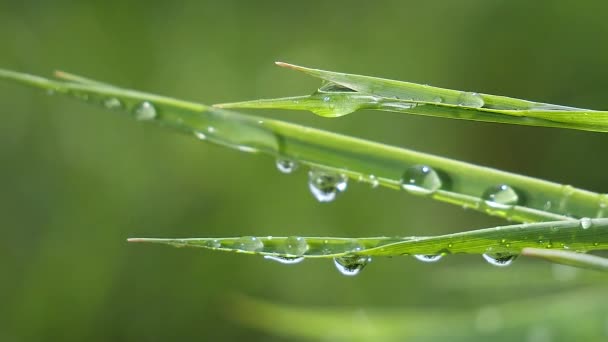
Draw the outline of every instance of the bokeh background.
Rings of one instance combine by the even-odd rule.
[[[366,314],[367,310],[461,312],[475,321],[462,320],[463,340],[545,341],[608,340],[608,309],[589,313],[592,323],[544,321],[542,315],[511,327],[511,317],[492,308],[502,305],[605,286],[607,277],[523,259],[506,268],[494,268],[474,256],[452,256],[436,264],[423,264],[411,258],[376,259],[357,277],[342,277],[329,261],[309,261],[290,267],[254,257],[151,245],[127,245],[126,237],[192,237],[258,235],[328,235],[332,236],[431,235],[501,224],[500,220],[400,192],[353,183],[334,203],[318,204],[307,190],[305,169],[290,176],[278,173],[271,158],[228,150],[68,99],[1,81],[0,92],[0,341],[163,341],[176,340],[235,341],[289,341],[301,339],[265,329],[257,329],[234,318],[239,296],[244,295],[291,307],[337,308]],[[5,1],[0,1],[0,67],[44,75],[59,69],[127,87],[210,104],[257,98],[308,94],[319,84],[315,79],[273,66],[276,60],[326,69],[377,76],[595,109],[607,109],[608,80],[608,3],[604,1],[287,1]],[[365,111],[330,121],[304,112],[268,111],[259,114],[569,184],[600,192],[608,192],[607,134],[447,120]],[[582,304],[574,300],[560,306],[565,315]],[[432,341],[431,334],[403,340]],[[337,335],[329,331],[318,339],[328,341]],[[335,330],[348,330],[348,320]]]

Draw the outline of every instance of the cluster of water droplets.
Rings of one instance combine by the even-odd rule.
[[[346,190],[348,178],[343,174],[319,170],[311,169],[308,174],[308,182],[309,188],[313,196],[320,202],[331,202],[336,198],[337,194]]]

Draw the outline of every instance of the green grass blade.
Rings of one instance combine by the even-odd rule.
[[[59,94],[68,95],[112,110],[125,112],[143,122],[154,122],[210,142],[249,152],[262,152],[277,158],[291,160],[315,168],[395,189],[405,188],[408,192],[520,222],[563,220],[572,217],[603,217],[608,215],[608,196],[555,183],[395,147],[284,122],[217,109],[200,104],[106,85],[98,85],[89,80],[85,83],[62,82],[10,71],[0,70],[0,78],[11,80]]]
[[[218,108],[271,108],[307,110],[324,117],[337,117],[346,115],[360,109],[371,109],[419,115],[487,122],[584,130],[604,132],[608,132],[608,112],[580,109],[570,107],[534,102],[499,96],[458,91],[405,82],[305,68],[281,63],[283,65],[329,81],[331,85],[337,84],[357,90],[351,91],[326,85],[310,96],[303,96],[217,104]]]
[[[535,248],[524,248],[522,251],[522,255],[544,259],[554,263],[556,263],[583,268],[584,268],[607,272],[608,270],[608,259],[602,257],[591,255],[559,250],[550,250]]]
[[[232,299],[232,309],[228,313],[230,318],[251,327],[290,339],[345,341],[453,341],[461,342],[478,341],[545,341],[557,336],[559,341],[601,341],[605,341],[606,309],[608,298],[603,287],[588,287],[581,289],[565,291],[528,298],[522,297],[516,301],[457,310],[447,307],[420,306],[395,309],[379,308],[363,308],[296,306],[274,303],[264,300],[241,296]]]
[[[301,237],[260,237],[172,239],[138,238],[128,239],[129,242],[155,243],[179,247],[188,247],[203,248],[220,251],[253,254],[281,258],[332,258],[350,256],[384,256],[468,254],[486,254],[505,257],[519,255],[524,248],[537,248],[579,251],[602,250],[608,248],[608,219],[581,220],[546,222],[496,227],[430,237],[385,237],[363,238]]]

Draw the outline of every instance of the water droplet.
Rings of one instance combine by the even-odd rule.
[[[221,242],[219,240],[215,239],[207,241],[206,246],[210,248],[221,248]]]
[[[509,254],[501,254],[499,253],[495,254],[491,254],[487,253],[489,254],[483,254],[483,258],[489,263],[495,266],[503,267],[508,266],[515,260],[516,256],[517,255]]]
[[[484,101],[481,95],[477,93],[473,92],[461,92],[458,98],[458,105],[460,106],[476,108],[480,108],[484,106]]]
[[[199,139],[202,140],[206,140],[207,138],[207,137],[204,133],[200,132],[194,132],[195,136]]]
[[[108,98],[103,101],[103,105],[108,109],[114,110],[115,109],[121,109],[123,106],[122,102],[117,98],[113,97],[109,98]]]
[[[301,256],[306,253],[309,247],[305,238],[301,237],[293,236],[289,237],[285,240],[284,251],[285,254],[296,256]]]
[[[245,236],[240,238],[235,242],[235,243],[234,247],[241,250],[246,251],[253,252],[258,251],[264,248],[264,245],[262,241],[255,237],[251,236]]]
[[[289,174],[293,172],[297,169],[298,165],[295,161],[287,159],[282,159],[280,158],[276,160],[276,166],[278,170],[282,173],[287,174]]]
[[[304,259],[304,257],[295,257],[275,256],[267,255],[263,257],[266,258],[264,259],[275,261],[284,264],[296,264],[302,262]]]
[[[378,187],[379,183],[379,181],[376,176],[372,174],[373,175],[369,175],[368,180],[368,181],[373,189],[374,188]]]
[[[328,96],[325,96],[323,99],[324,102],[328,102],[332,99]]]
[[[608,205],[608,194],[601,194],[599,198],[598,210],[596,216],[598,218],[607,217]]]
[[[438,96],[439,97],[435,97],[433,100],[433,102],[438,103],[443,103],[443,98]]]
[[[519,198],[517,194],[513,188],[505,184],[489,187],[482,196],[484,200],[486,205],[493,208],[500,209],[509,209],[515,205],[516,205],[519,200]]]
[[[322,171],[313,169],[309,171],[309,180],[308,182],[309,188],[314,197],[320,202],[330,202],[334,200],[339,192],[345,191],[347,187],[347,178],[345,175]]]
[[[136,106],[136,107],[134,111],[135,118],[138,120],[151,120],[155,118],[157,114],[157,113],[156,109],[153,104],[147,101],[145,101]]]
[[[420,261],[425,262],[436,262],[442,259],[443,255],[442,254],[430,255],[424,255],[420,254],[418,255],[414,255],[415,258]]]
[[[416,194],[425,195],[430,194],[438,190],[442,186],[442,182],[438,174],[431,167],[424,165],[416,165],[407,169],[403,175],[401,182],[402,188],[412,193]]]
[[[591,227],[592,225],[593,224],[591,219],[586,217],[581,219],[580,220],[580,225],[582,229],[587,229]]]
[[[334,263],[339,272],[344,275],[349,276],[354,276],[360,273],[361,270],[371,261],[371,257],[367,256],[362,256],[355,255],[351,256],[347,256],[334,258]]]

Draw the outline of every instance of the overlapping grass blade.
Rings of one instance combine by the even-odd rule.
[[[572,266],[608,272],[608,259],[601,257],[592,255],[584,254],[561,250],[550,250],[535,248],[524,248],[521,255],[540,258],[556,263]]]
[[[69,82],[54,81],[44,78],[0,69],[0,77],[43,89],[56,94],[68,95],[112,110],[126,112],[141,121],[153,122],[182,131],[203,140],[248,152],[262,152],[277,158],[291,160],[309,167],[342,174],[354,179],[372,182],[394,189],[401,189],[410,170],[435,175],[432,189],[413,190],[407,186],[408,192],[520,222],[563,220],[585,217],[603,217],[608,215],[608,196],[559,184],[444,158],[284,122],[217,109],[200,104],[116,87],[68,74],[63,74]],[[495,189],[509,189],[513,200],[507,205],[492,202]]]
[[[240,296],[234,298],[229,317],[247,325],[274,335],[284,336],[290,339],[346,341],[433,341],[438,340],[461,341],[475,341],[479,340],[496,341],[545,341],[557,336],[559,341],[583,340],[588,341],[605,341],[606,307],[608,300],[603,287],[587,287],[587,288],[548,294],[529,299],[523,296],[518,300],[512,302],[458,310],[440,307],[416,307],[395,309],[377,308],[373,309],[296,306],[281,304]]]
[[[308,110],[325,117],[336,117],[345,115],[360,109],[373,109],[411,114],[478,121],[523,125],[563,128],[604,132],[608,132],[608,112],[591,110],[536,102],[500,96],[460,91],[386,79],[350,74],[339,73],[302,67],[284,63],[277,64],[329,81],[312,95],[221,104],[215,106],[222,108],[272,108]]]
[[[390,256],[413,255],[439,255],[465,253],[470,254],[487,254],[503,257],[517,255],[526,247],[561,250],[586,251],[608,249],[608,219],[585,219],[504,226],[430,237],[386,237],[364,238],[300,237],[260,237],[214,238],[165,239],[147,238],[133,238],[128,241],[164,244],[179,247],[190,247],[203,248],[220,251],[254,254],[283,258],[303,257],[308,258],[332,258],[350,256]]]

